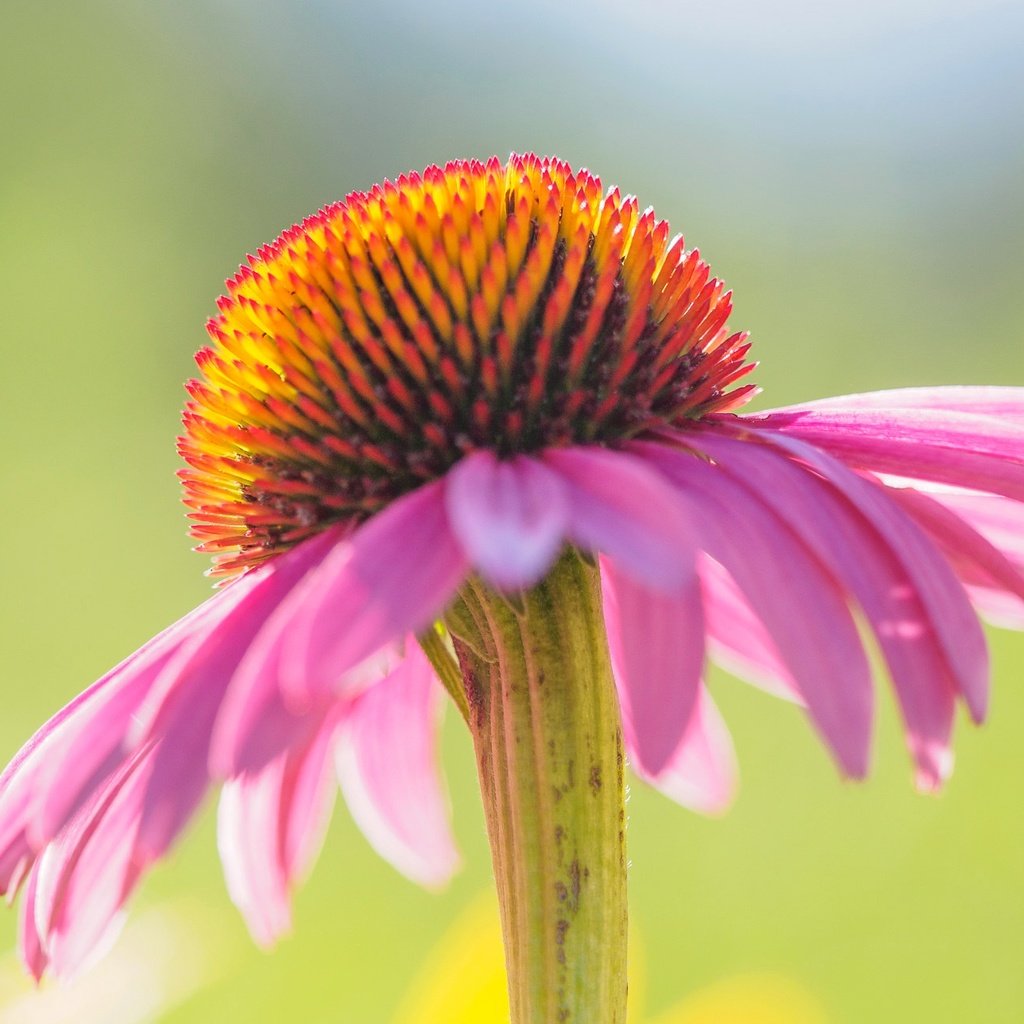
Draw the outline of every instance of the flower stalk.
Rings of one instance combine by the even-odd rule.
[[[513,1024],[544,1024],[548,1022],[620,1024],[625,1020],[627,919],[623,748],[618,706],[604,631],[598,571],[569,552],[539,585],[511,601],[474,579],[467,583],[447,620],[463,674],[500,905]]]

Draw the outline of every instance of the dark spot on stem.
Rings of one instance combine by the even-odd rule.
[[[571,913],[575,915],[579,910],[579,904],[581,885],[581,875],[580,866],[578,860],[574,859],[571,863],[569,869],[569,873],[571,896],[568,906]]]

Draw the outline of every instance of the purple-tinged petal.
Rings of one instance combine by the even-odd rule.
[[[735,583],[723,567],[705,554],[697,560],[702,586],[703,603],[707,625],[708,643],[711,659],[736,676],[781,699],[802,704],[803,700],[789,670],[781,658],[769,634]]]
[[[118,679],[77,715],[66,729],[35,784],[38,796],[31,833],[33,840],[40,846],[53,839],[97,788],[139,744],[131,735],[139,720],[140,709],[160,686],[168,668],[200,639],[217,628],[236,603],[238,595],[230,588],[218,593],[143,648],[120,669]]]
[[[774,411],[787,413],[804,410],[818,411],[875,410],[883,411],[925,409],[984,415],[1001,418],[1024,424],[1024,388],[993,386],[955,386],[945,386],[892,389],[821,399]]]
[[[334,709],[306,747],[288,756],[282,789],[282,807],[279,847],[281,860],[286,878],[294,885],[302,882],[311,870],[321,849],[333,808],[337,784],[334,757],[340,709]]]
[[[446,883],[460,862],[450,831],[448,803],[439,773],[436,748],[439,702],[443,694],[430,665],[416,643],[409,642],[405,662],[395,672],[356,698],[346,713],[339,735],[337,766],[343,794],[354,819],[378,853],[409,878],[427,887],[437,887]]]
[[[948,510],[982,536],[1019,570],[1024,570],[1024,502],[1019,502],[996,495],[972,492],[947,490],[927,492],[931,499]],[[916,486],[917,491],[924,489]]]
[[[267,948],[291,929],[291,893],[316,858],[330,817],[336,788],[331,755],[337,721],[329,714],[309,741],[266,765],[261,771],[229,780],[223,788],[218,813],[218,845],[231,898],[242,912],[253,938]]]
[[[323,708],[297,713],[288,708],[281,691],[278,664],[282,637],[278,631],[284,627],[286,621],[282,617],[263,629],[236,671],[221,704],[211,740],[209,767],[213,777],[222,779],[260,771],[276,758],[294,747],[303,745],[318,726],[324,715]],[[340,682],[340,689],[357,693],[388,675],[403,659],[402,644],[391,644],[365,660],[354,670],[344,674]]]
[[[128,760],[93,800],[82,809],[61,835],[44,849],[39,862],[34,904],[37,929],[55,974],[63,978],[70,977],[104,950],[121,922],[121,911],[148,863],[136,856],[135,842],[150,764],[146,750]]]
[[[914,521],[889,497],[886,489],[860,476],[826,453],[795,437],[766,433],[764,440],[806,464],[819,473],[868,520],[900,562],[931,622],[947,663],[974,719],[979,722],[984,719],[987,705],[989,676],[988,652],[983,632],[967,596],[948,563]]]
[[[973,588],[970,592],[982,609],[999,610],[1003,624],[1011,628],[1024,628],[1024,536],[1007,538],[1006,544],[1014,561],[974,527],[970,521],[992,527],[992,509],[982,511],[981,504],[987,501],[1009,505],[1006,499],[990,495],[973,495],[968,502],[949,500],[951,496],[934,497],[911,488],[889,488],[887,492],[934,538],[963,582]],[[959,505],[968,518],[953,510]]]
[[[284,878],[278,854],[278,832],[284,757],[280,757],[257,773],[238,777],[225,783],[219,799],[217,821],[218,848],[230,897],[242,914],[253,940],[263,948],[269,948],[291,930],[291,894]]]
[[[647,775],[658,776],[679,746],[694,711],[703,667],[705,629],[699,581],[694,570],[678,592],[666,594],[648,589],[620,570],[613,558],[601,557],[601,574],[603,601],[609,647],[624,721],[629,723],[634,760]]]
[[[800,523],[788,525],[756,497],[717,468],[688,453],[657,443],[636,443],[635,448],[653,466],[658,467],[676,485],[680,498],[686,501],[705,550],[727,570],[765,626],[799,688],[810,715],[846,774],[860,778],[867,772],[873,712],[873,692],[865,653],[841,589],[799,538]]]
[[[701,686],[698,691],[696,704],[685,733],[666,765],[655,777],[645,772],[636,759],[632,750],[627,747],[633,769],[639,777],[671,799],[696,812],[709,815],[722,815],[732,803],[737,789],[738,773],[735,751],[727,727],[705,688]]]
[[[873,486],[837,464],[837,474],[850,476],[848,492],[836,490],[831,483],[777,449],[702,431],[697,442],[701,449],[788,523],[797,524],[807,545],[860,604],[877,637],[889,667],[906,722],[908,743],[918,769],[918,784],[931,790],[944,781],[952,767],[950,745],[957,681],[946,658],[940,632],[949,622],[932,614],[920,590],[931,585],[930,596],[944,607],[965,602],[962,589],[932,547],[918,545],[916,564],[908,568],[905,561],[914,528],[896,508],[886,510],[884,494],[859,492]]]
[[[0,892],[14,892],[38,849],[52,838],[120,761],[125,721],[169,658],[216,611],[223,598],[218,594],[157,635],[93,684],[44,724],[16,755],[0,777]]]
[[[295,712],[301,713],[336,696],[345,674],[407,632],[420,632],[443,612],[470,568],[449,524],[441,481],[423,486],[394,502],[356,531],[346,543],[334,547],[308,581],[282,604],[278,621],[267,624],[278,640],[279,650],[268,651],[270,658],[280,657],[281,682],[286,703]]]
[[[270,612],[247,647],[230,679],[219,708],[211,739],[209,767],[214,778],[227,778],[243,773],[257,772],[295,745],[302,745],[318,727],[323,718],[323,707],[296,714],[285,703],[281,689],[281,654],[291,617],[288,602],[281,600]],[[341,530],[333,534],[312,539],[307,574],[295,587],[289,602],[299,601],[307,593],[316,568],[333,548],[347,544],[346,532]],[[383,663],[378,672],[382,677],[399,659],[387,648],[376,657]]]
[[[557,475],[537,460],[522,456],[500,461],[490,451],[478,451],[466,457],[450,471],[445,480],[445,497],[450,523],[469,560],[487,581],[499,589],[511,590],[530,587],[543,576],[562,546],[568,523],[568,504],[564,485]]]
[[[967,590],[971,600],[983,619],[995,626],[1011,630],[1024,631],[1024,606],[1019,599],[1003,590],[998,590],[987,587],[967,584]]]
[[[21,960],[26,969],[36,981],[40,981],[49,964],[49,958],[43,946],[42,939],[36,924],[36,899],[38,872],[38,860],[29,872],[19,912],[18,941],[18,948]]]
[[[222,591],[229,604],[209,628],[196,632],[190,644],[182,647],[152,688],[145,703],[136,714],[133,739],[137,742],[160,735],[181,709],[191,704],[196,691],[222,693],[235,670],[259,636],[265,624],[289,595],[303,584],[329,553],[345,542],[347,531],[342,525],[323,531],[287,552],[247,573]]]
[[[164,670],[146,702],[136,715],[137,739],[156,741],[138,838],[139,847],[152,860],[164,854],[196,810],[210,783],[209,756],[213,728],[230,678],[262,626],[308,572],[320,563],[324,554],[338,544],[342,528],[335,528],[315,537],[257,569],[227,589],[237,592],[230,608],[212,628],[201,633],[181,649]]]
[[[569,534],[582,549],[611,556],[622,569],[647,586],[669,592],[686,585],[693,572],[693,532],[675,492],[659,475],[631,454],[600,448],[550,449],[544,456],[545,462],[558,472],[567,487],[570,515]]]
[[[1024,501],[1024,421],[980,413],[978,402],[969,413],[932,404],[891,408],[845,405],[843,399],[832,400],[772,411],[741,422],[804,440],[859,468],[991,492]],[[1001,399],[996,408],[1006,405]]]

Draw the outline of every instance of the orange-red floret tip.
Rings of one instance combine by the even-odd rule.
[[[179,451],[189,467],[180,472],[199,550],[213,554],[215,575],[232,576],[335,522],[364,519],[401,494],[443,474],[468,451],[486,447],[503,456],[574,444],[619,445],[645,430],[737,408],[754,388],[735,383],[749,371],[747,335],[727,330],[732,294],[652,211],[562,161],[528,154],[499,159],[455,161],[353,193],[285,231],[230,278],[207,329],[212,343],[196,356],[202,378],[190,382]]]

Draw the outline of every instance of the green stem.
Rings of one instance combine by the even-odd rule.
[[[437,628],[431,628],[419,637],[419,643],[443,685],[451,697],[464,720],[469,721],[469,709],[458,665]]]
[[[560,560],[545,580],[513,603],[474,581],[466,585],[447,620],[462,669],[501,910],[513,1024],[621,1024],[625,1020],[627,915],[623,757],[620,720],[605,637],[597,571],[571,552]]]

